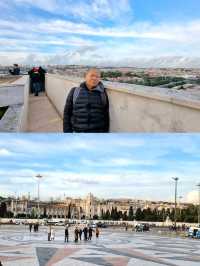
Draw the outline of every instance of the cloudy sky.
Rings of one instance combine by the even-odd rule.
[[[43,177],[41,184],[41,196],[44,200],[50,197],[77,196],[83,197],[90,192],[101,198],[103,197],[108,198],[128,197],[140,199],[165,200],[172,200],[174,193],[174,182],[171,177],[179,177],[178,195],[183,197],[183,201],[194,199],[196,191],[196,185],[200,180],[200,135],[190,135],[164,134],[160,135],[136,134],[116,134],[98,135],[98,139],[95,134],[81,136],[79,135],[72,135],[46,134],[42,135],[30,134],[2,134],[0,140],[0,193],[2,196],[11,195],[21,195],[30,193],[32,198],[37,196],[37,185],[35,176],[40,173]]]
[[[194,57],[200,57],[200,51],[199,47],[200,39],[200,16],[199,14],[200,4],[199,0],[192,0],[188,1],[178,0],[167,0],[163,1],[157,0],[62,0],[0,0],[0,7],[1,12],[0,23],[0,64],[10,64],[14,62],[37,64],[35,63],[68,64],[116,65],[115,64],[125,65],[139,58],[169,57],[173,56]]]

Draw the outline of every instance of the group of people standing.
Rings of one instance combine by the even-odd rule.
[[[84,237],[84,239],[85,241],[90,240],[92,240],[92,238],[94,230],[93,231],[92,227],[87,227],[87,226],[82,229],[77,227],[76,227],[74,231],[74,234],[75,242],[78,242],[80,240],[81,242],[82,238],[82,233]],[[97,226],[95,230],[96,234],[96,238],[100,237],[99,236],[99,229]]]
[[[30,77],[30,92],[34,94],[36,96],[38,96],[40,92],[44,92],[45,90],[45,76],[46,70],[44,69],[40,66],[41,67],[33,67],[28,73]]]
[[[30,223],[29,226],[29,230],[31,234],[32,230],[33,227],[33,231],[35,232],[38,232],[39,230],[39,223],[33,223],[35,224]]]
[[[82,229],[83,228],[79,228],[76,226],[74,230],[74,241],[77,242],[82,240],[82,236],[83,234],[83,238],[85,241],[92,240],[93,232],[95,232],[96,236],[96,238],[98,238],[100,233],[98,226],[97,228],[96,226],[95,230],[91,227],[86,226]],[[68,224],[65,228],[65,242],[69,242],[69,227]]]

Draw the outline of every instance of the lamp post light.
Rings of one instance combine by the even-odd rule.
[[[198,225],[200,228],[200,183],[196,185],[198,186]]]
[[[37,211],[38,220],[40,217],[40,181],[42,177],[39,173],[36,177],[38,180],[38,205],[37,203],[38,207],[37,205],[38,209],[38,213]]]
[[[172,177],[172,178],[175,182],[175,206],[174,217],[174,221],[175,231],[177,227],[177,225],[176,227],[177,219],[177,185],[179,178],[177,177]]]

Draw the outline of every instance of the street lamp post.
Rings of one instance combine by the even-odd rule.
[[[176,177],[171,178],[175,181],[175,205],[174,218],[174,222],[175,230],[176,230],[177,216],[177,184],[179,179],[180,178]]]
[[[200,183],[196,186],[198,186],[198,202],[199,200],[198,205],[198,226],[200,226]]]
[[[39,173],[36,177],[38,180],[38,213],[37,211],[38,215],[37,214],[39,220],[40,216],[40,181],[42,177]]]

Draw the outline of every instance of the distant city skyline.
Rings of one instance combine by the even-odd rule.
[[[178,196],[184,197],[181,199],[184,202],[197,200],[198,195],[196,186],[200,180],[200,166],[199,162],[200,136],[196,134],[133,134],[118,134],[98,135],[98,139],[95,134],[80,136],[75,134],[70,136],[66,135],[46,134],[39,135],[29,134],[12,135],[2,134],[0,141],[0,196],[16,195],[18,196],[27,195],[29,191],[32,197],[37,197],[37,181],[35,177],[38,173],[44,177],[41,181],[41,199],[44,200],[53,197],[59,197],[65,195],[71,197],[82,197],[90,192],[100,198],[130,198],[152,200],[158,200],[173,201],[174,197],[174,182],[171,177],[179,176],[178,189]]]
[[[199,12],[200,4],[198,0],[185,1],[179,0],[174,1],[170,0],[163,1],[157,0],[121,0],[117,1],[111,0],[79,0],[75,1],[69,0],[12,0],[8,1],[2,0],[0,4],[1,11],[0,28],[0,65],[8,65],[13,63],[28,64],[67,64],[123,66],[141,66],[169,67],[171,62],[172,67],[200,67],[200,53],[199,49],[200,37],[200,17]]]

